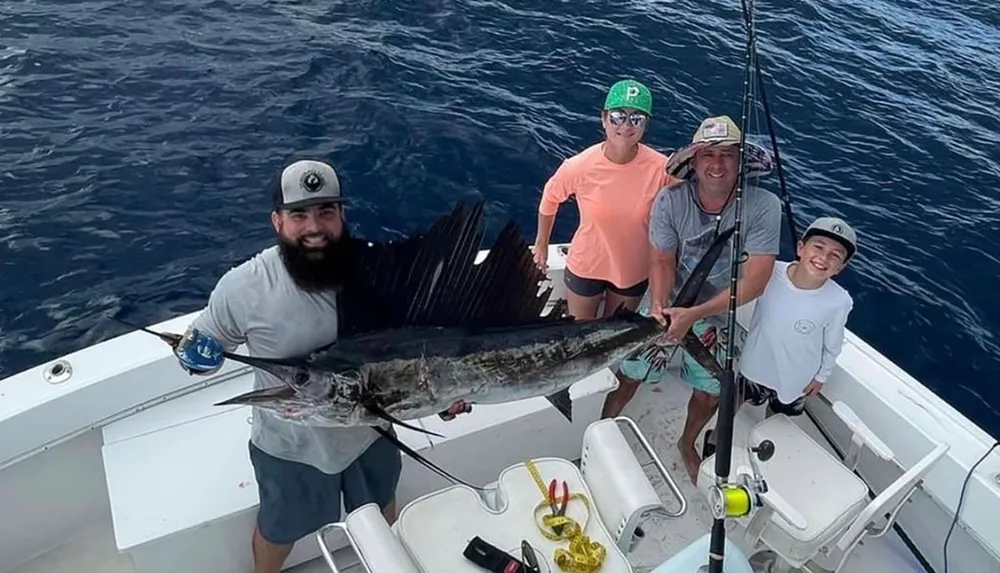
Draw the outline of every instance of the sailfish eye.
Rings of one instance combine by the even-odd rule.
[[[296,372],[294,376],[294,381],[297,386],[302,386],[306,385],[309,381],[309,372],[303,369]]]

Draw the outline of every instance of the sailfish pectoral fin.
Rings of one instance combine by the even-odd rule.
[[[250,391],[214,404],[215,406],[238,405],[248,405],[269,404],[278,401],[295,398],[297,394],[295,389],[289,386],[282,386]]]

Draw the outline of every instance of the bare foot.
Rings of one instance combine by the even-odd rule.
[[[697,479],[699,468],[701,461],[696,450],[693,445],[688,446],[684,446],[681,441],[678,441],[677,446],[679,450],[686,469],[692,484],[697,485]]]

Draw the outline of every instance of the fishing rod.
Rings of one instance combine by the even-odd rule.
[[[799,237],[792,209],[791,199],[787,189],[786,181],[778,147],[778,143],[765,87],[764,78],[759,59],[754,48],[753,64],[760,98],[763,109],[775,164],[775,170],[779,179],[780,197],[788,225],[793,248],[797,244]],[[751,13],[746,0],[741,0],[741,5],[744,22],[751,26]]]
[[[791,198],[788,192],[776,136],[765,85],[765,79],[761,67],[759,57],[754,57],[754,63],[760,100],[762,105],[769,133],[772,152],[779,181],[780,197],[787,223],[793,250],[799,241],[799,235],[792,208]],[[846,455],[843,447],[837,443],[811,410],[807,408],[803,411],[824,439],[842,460]],[[898,522],[894,522],[892,528],[915,557],[927,570],[932,570],[927,560]],[[749,17],[745,0],[741,0],[742,8],[745,22]],[[869,494],[871,498],[876,496],[869,486]],[[855,474],[860,475],[856,469]]]
[[[746,134],[750,112],[751,76],[754,72],[753,63],[755,59],[755,39],[753,17],[753,0],[746,0],[743,5],[744,19],[747,26],[746,59],[744,70],[744,80],[739,151],[739,168],[735,199],[734,224],[730,262],[730,282],[725,365],[720,390],[715,461],[716,485],[723,488],[729,479],[732,458],[733,424],[735,413],[735,376],[733,364],[734,360],[736,332],[737,286],[742,255],[742,204],[745,182]],[[713,521],[710,539],[708,573],[723,573],[726,536],[725,521],[727,516],[723,511]]]

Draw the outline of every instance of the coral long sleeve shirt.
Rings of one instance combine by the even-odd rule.
[[[603,143],[598,143],[563,162],[544,187],[538,213],[544,216],[555,216],[559,205],[574,194],[580,213],[580,223],[570,244],[567,268],[577,276],[608,281],[618,288],[628,288],[648,279],[649,253],[648,224],[653,200],[660,189],[677,181],[666,172],[667,156],[641,143],[638,154],[627,164],[617,164],[607,159],[603,152]]]

